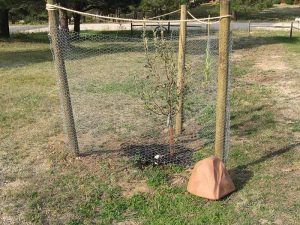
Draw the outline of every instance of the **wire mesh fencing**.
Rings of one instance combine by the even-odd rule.
[[[80,152],[84,154],[91,154],[96,152],[100,154],[122,154],[133,160],[140,166],[174,164],[184,166],[192,165],[195,153],[205,146],[213,147],[215,131],[217,74],[218,62],[218,37],[214,34],[207,35],[195,30],[187,32],[185,57],[186,61],[184,77],[183,132],[179,135],[174,136],[175,116],[177,109],[177,89],[176,82],[178,71],[177,67],[178,49],[178,32],[174,31],[168,32],[158,29],[154,31],[145,31],[133,37],[127,33],[88,32],[80,34],[59,29],[56,30],[60,51],[64,61],[68,80],[76,130]]]

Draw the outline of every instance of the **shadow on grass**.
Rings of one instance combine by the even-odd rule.
[[[237,168],[230,169],[229,172],[230,175],[236,188],[236,191],[243,189],[243,188],[253,176],[254,173],[250,170],[246,168],[235,167]]]
[[[300,146],[300,141],[299,143],[295,143],[284,147],[272,152],[265,155],[258,159],[243,165],[237,166],[237,167],[230,170],[229,171],[230,174],[236,186],[237,191],[241,190],[253,176],[253,171],[250,170],[249,167],[259,164],[272,159],[273,158],[277,156],[279,156],[288,152],[299,146]]]
[[[236,111],[232,114],[231,119],[231,121],[235,121],[231,124],[231,129],[234,134],[238,136],[243,137],[248,135],[252,135],[257,134],[262,131],[266,129],[269,129],[275,126],[276,123],[273,114],[265,109],[267,109],[267,105],[259,105],[261,106],[251,107],[246,110],[242,110]]]
[[[20,66],[24,66],[36,63],[40,63],[49,62],[53,60],[50,49],[43,48],[43,49],[32,50],[16,51],[10,51],[0,52],[0,61],[0,66],[8,68],[13,67]]]
[[[39,32],[35,33],[17,33],[11,34],[11,37],[9,38],[1,38],[0,41],[7,42],[12,42],[10,43],[17,42],[22,42],[39,43],[49,43],[48,35],[47,32]]]
[[[175,165],[185,167],[191,166],[193,163],[193,156],[194,150],[178,144],[172,146],[172,148],[167,144],[132,144],[121,147],[119,150],[95,150],[79,154],[81,157],[85,157],[93,155],[103,156],[108,154],[110,157],[114,156],[125,156],[129,158],[134,164],[138,168],[142,169],[148,166],[155,165],[161,166],[164,165]]]
[[[134,161],[136,166],[140,168],[143,168],[147,166],[154,165],[175,165],[184,167],[191,166],[193,162],[192,155],[193,157],[193,150],[185,147],[181,145],[175,145],[170,148],[170,146],[166,144],[150,144],[145,145],[129,145],[124,148],[124,154]]]
[[[81,46],[75,45],[65,49],[64,50],[65,59],[70,60],[87,58],[91,58],[97,56],[114,54],[119,53],[128,53],[132,54],[144,52],[143,44],[141,39],[135,39],[128,37],[129,33],[127,32],[104,32],[100,33],[96,32],[86,32],[88,33],[77,40],[73,40],[79,43],[82,41],[90,41],[98,44],[94,46]],[[13,59],[12,63],[12,66],[43,62],[52,60],[50,49],[44,49],[4,52],[0,55],[0,59]],[[239,37],[234,37],[234,49],[248,49],[264,45],[280,43],[293,44],[300,43],[300,38],[298,37],[290,38],[286,36],[261,36]],[[21,34],[13,34],[10,39],[0,39],[0,41],[11,43],[18,42],[45,43],[49,43],[48,35],[45,33],[39,33],[25,34],[19,33]],[[188,54],[195,55],[199,55],[199,52],[205,52],[206,44],[206,40],[193,40],[187,43]],[[174,46],[178,46],[176,40],[174,42]],[[100,37],[94,36],[101,33]],[[140,40],[140,44],[136,41]]]

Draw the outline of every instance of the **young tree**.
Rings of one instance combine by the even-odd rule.
[[[177,111],[176,107],[177,99],[177,87],[176,83],[177,75],[177,71],[175,49],[171,42],[165,39],[162,31],[158,31],[154,32],[154,37],[151,48],[154,48],[154,53],[150,52],[149,41],[146,36],[146,32],[144,30],[144,47],[146,58],[146,71],[140,85],[141,85],[141,97],[144,102],[146,109],[153,113],[164,117],[169,131],[169,144],[170,146],[169,151],[170,155],[174,154],[173,146],[174,142],[174,117]]]

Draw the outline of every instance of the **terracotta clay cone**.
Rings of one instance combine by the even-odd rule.
[[[224,163],[218,158],[213,156],[206,159],[199,161],[195,166],[192,172],[188,185],[187,189],[190,193],[207,199],[214,200],[218,200],[231,193],[235,191],[235,187],[231,178],[228,172],[225,167]]]

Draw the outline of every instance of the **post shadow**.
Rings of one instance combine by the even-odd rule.
[[[242,189],[253,176],[253,172],[249,167],[259,164],[272,159],[273,158],[277,156],[279,156],[290,151],[299,146],[300,146],[300,142],[292,144],[289,145],[272,152],[265,155],[258,159],[243,165],[241,165],[229,170],[229,172],[232,178],[234,183],[236,186],[236,191],[238,191]]]

